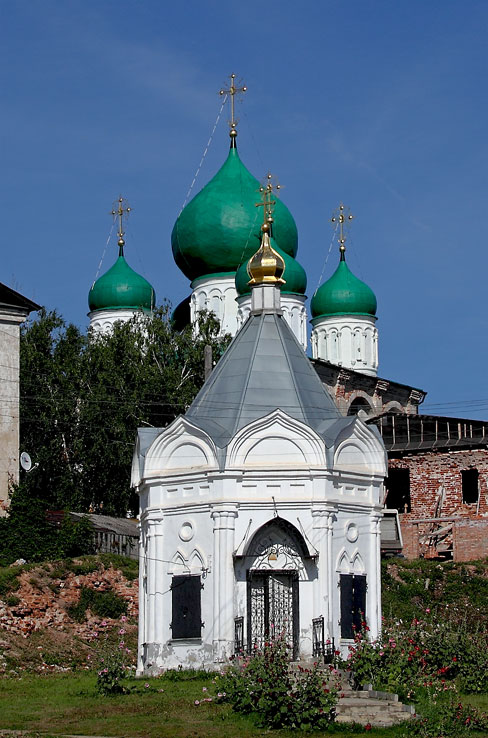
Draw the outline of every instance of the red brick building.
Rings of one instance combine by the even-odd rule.
[[[314,360],[316,371],[344,415],[359,414],[369,423],[377,427],[383,438],[388,455],[388,476],[386,480],[385,506],[389,509],[398,510],[403,540],[403,554],[409,558],[421,556],[451,558],[458,560],[470,560],[488,556],[488,422],[418,414],[419,406],[427,395],[423,390],[318,360]]]

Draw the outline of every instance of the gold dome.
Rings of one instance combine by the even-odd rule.
[[[277,251],[272,248],[269,237],[270,227],[268,223],[264,223],[261,228],[262,232],[262,238],[260,247],[248,263],[247,270],[250,277],[249,285],[252,286],[263,284],[274,284],[278,285],[286,283],[282,277],[285,270],[285,261]]]

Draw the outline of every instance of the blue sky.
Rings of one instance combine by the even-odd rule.
[[[22,0],[0,0],[0,207],[3,262],[0,280],[80,325],[86,326],[87,298],[111,229],[111,203],[122,193],[133,207],[126,235],[128,262],[152,282],[159,300],[166,297],[175,305],[189,293],[188,282],[173,263],[169,238],[221,106],[218,91],[232,71],[242,78],[249,89],[239,107],[239,155],[258,179],[271,170],[283,184],[282,197],[294,215],[299,231],[299,260],[307,270],[311,298],[322,272],[327,279],[338,265],[336,244],[326,261],[333,232],[328,219],[341,200],[355,213],[346,256],[351,269],[374,289],[378,299],[380,375],[428,390],[424,412],[488,418],[486,272],[488,169],[487,35],[488,5],[484,0],[307,0],[230,3],[219,0],[181,0],[178,4],[153,0]],[[227,113],[223,114],[192,194],[210,179],[228,154]],[[116,260],[114,239],[105,252],[102,273]]]

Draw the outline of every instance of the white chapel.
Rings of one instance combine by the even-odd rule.
[[[286,639],[295,660],[321,653],[330,644],[345,653],[364,617],[374,638],[378,634],[381,619],[380,584],[380,526],[386,457],[379,433],[356,417],[342,417],[304,352],[302,345],[283,315],[282,292],[287,280],[287,261],[273,245],[271,211],[265,208],[260,247],[248,263],[249,311],[235,337],[187,412],[165,429],[140,428],[134,457],[132,483],[139,492],[141,536],[138,674],[156,674],[167,668],[187,667],[217,668],[235,653],[261,646],[267,638],[279,635]]]

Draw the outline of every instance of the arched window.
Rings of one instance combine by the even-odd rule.
[[[348,410],[348,416],[352,416],[356,415],[362,418],[368,416],[372,414],[372,408],[369,402],[363,397],[356,397],[351,403]]]

